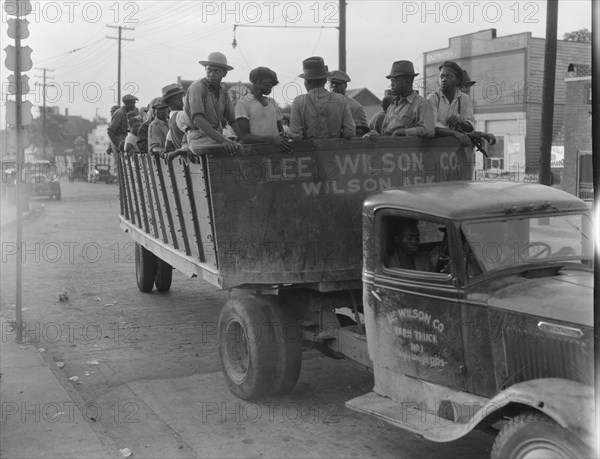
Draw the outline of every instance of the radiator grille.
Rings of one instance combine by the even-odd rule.
[[[505,329],[504,336],[507,370],[507,379],[505,386],[532,379],[551,377],[568,379],[591,385],[593,372],[593,358],[584,338],[576,339],[568,337],[564,337],[543,333],[533,333],[510,327]]]

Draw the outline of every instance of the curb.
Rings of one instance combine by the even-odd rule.
[[[103,433],[101,427],[87,421],[77,407],[86,406],[76,390],[65,382],[65,377],[53,368],[39,351],[32,344],[18,343],[9,337],[13,331],[9,329],[10,321],[0,318],[2,348],[0,393],[3,401],[2,427],[0,434],[2,442],[0,457],[18,457],[39,458],[46,457],[106,459],[119,457],[119,453],[112,440]]]

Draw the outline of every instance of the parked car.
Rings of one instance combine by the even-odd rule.
[[[9,201],[14,201],[16,181],[19,175],[17,170],[21,169],[22,182],[24,186],[24,194],[30,197],[36,197],[45,196],[59,200],[61,199],[60,174],[55,164],[47,160],[26,161],[21,168],[16,161],[4,161],[2,164],[2,183]]]

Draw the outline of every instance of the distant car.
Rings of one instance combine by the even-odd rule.
[[[59,200],[61,199],[60,174],[55,163],[45,160],[26,161],[21,171],[22,182],[24,186],[24,192],[31,197],[36,197],[45,196]],[[16,184],[18,165],[16,161],[4,161],[2,165],[3,185],[6,186],[7,196],[11,197],[14,193],[11,192]]]
[[[110,165],[106,164],[96,164],[91,174],[90,179],[91,182],[94,183],[98,181],[103,181],[107,184],[111,184],[117,180],[116,176],[112,174]]]

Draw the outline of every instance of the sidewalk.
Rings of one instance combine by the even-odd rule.
[[[5,196],[0,196],[0,228],[3,228],[7,225],[14,224],[16,225],[16,204],[8,204]],[[23,219],[28,216],[32,209],[35,209],[40,206],[30,203],[30,210],[22,212]]]
[[[104,444],[93,428],[94,403],[83,404],[73,388],[71,396],[63,384],[68,385],[68,381],[61,383],[36,348],[30,345],[23,345],[15,342],[16,335],[11,323],[0,317],[0,399],[1,403],[0,422],[0,458],[114,458],[123,457],[113,446]]]
[[[61,376],[59,372],[55,374],[35,347],[15,342],[16,334],[11,323],[0,316],[0,458],[122,458],[123,456],[114,446],[110,440],[102,440],[93,428],[99,428],[93,421],[95,407],[93,403],[84,404],[75,389],[67,389],[71,383],[66,379],[61,383]],[[16,206],[7,204],[5,199],[0,199],[0,232],[16,224]],[[32,203],[29,211],[23,213],[24,219],[44,209],[42,205]]]

